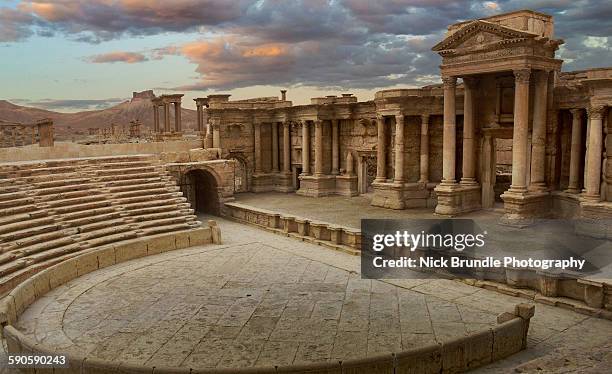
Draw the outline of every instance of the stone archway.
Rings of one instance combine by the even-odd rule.
[[[212,173],[204,169],[194,169],[185,173],[185,183],[188,188],[187,198],[194,210],[199,213],[218,215],[220,214],[220,206],[218,186],[217,180]]]

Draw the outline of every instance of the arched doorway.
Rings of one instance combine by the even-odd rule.
[[[192,207],[196,212],[208,214],[219,215],[220,211],[217,182],[213,174],[207,170],[199,169],[189,171],[185,175],[185,183],[188,190],[185,194]]]

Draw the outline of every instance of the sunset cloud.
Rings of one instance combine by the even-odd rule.
[[[111,52],[109,53],[101,54],[90,56],[87,60],[93,63],[114,63],[118,62],[129,63],[129,64],[143,62],[149,60],[145,55],[141,53],[131,52]]]

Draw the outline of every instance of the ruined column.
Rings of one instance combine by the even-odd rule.
[[[588,143],[588,152],[587,156],[588,162],[587,178],[585,181],[585,187],[586,191],[584,195],[585,198],[591,200],[600,200],[600,191],[602,160],[603,142],[602,129],[602,121],[605,109],[605,107],[600,105],[595,106],[591,105],[588,110],[588,118],[590,126]]]
[[[286,121],[283,124],[283,171],[286,173],[290,173],[291,169],[291,154],[290,131],[290,122]]]
[[[404,180],[404,116],[400,114],[401,115],[395,115],[396,126],[395,141],[395,154],[394,177],[394,183],[402,183]]]
[[[421,117],[420,145],[420,177],[419,182],[424,183],[428,183],[429,179],[429,133],[428,129],[429,125],[429,114],[422,114]]]
[[[181,108],[181,101],[176,101],[178,102],[174,102],[175,116],[175,132],[179,133],[182,131],[182,127]]]
[[[536,191],[546,191],[545,173],[546,141],[547,106],[548,92],[548,79],[549,73],[546,71],[538,71],[535,76],[535,87],[533,107],[532,143],[531,154],[531,164],[530,189]]]
[[[196,103],[197,111],[197,130],[198,132],[202,132],[203,124],[203,112],[202,105]]]
[[[159,108],[159,104],[155,103],[153,105],[153,112],[154,128],[153,126],[154,133],[159,133],[160,131],[160,127]]]
[[[323,129],[322,127],[323,123],[320,119],[315,122],[315,175],[319,176],[323,174]]]
[[[277,122],[273,122],[271,123],[272,129],[272,170],[275,174],[279,172],[279,147],[278,128],[278,124]]]
[[[310,175],[310,138],[308,125],[308,121],[303,121],[302,124],[302,175]]]
[[[262,164],[261,141],[261,123],[256,122],[253,124],[254,128],[254,153],[255,173],[258,174],[262,172]]]
[[[517,193],[523,193],[527,191],[526,180],[527,158],[528,137],[529,125],[529,86],[530,70],[526,69],[514,71],[515,79],[514,125],[513,132],[512,167],[512,182],[509,191]]]
[[[377,119],[377,174],[374,182],[385,182],[386,178],[386,155],[385,132],[385,119],[383,115],[378,115]]]
[[[352,176],[354,173],[354,167],[353,162],[354,164],[353,157],[351,152],[350,150],[347,154],[346,161],[346,175]]]
[[[443,77],[444,95],[443,144],[443,176],[441,184],[446,185],[452,185],[456,184],[455,175],[456,153],[456,104],[455,100],[456,90],[456,77]]]
[[[170,132],[170,114],[169,103],[165,102],[163,103],[164,109],[164,132]]]
[[[53,121],[50,119],[43,119],[36,123],[38,129],[39,141],[39,147],[50,147],[54,146],[54,134]]]
[[[339,120],[333,118],[331,122],[332,126],[332,175],[339,175],[339,127],[338,129],[339,124]]]
[[[581,125],[582,121],[582,109],[571,109],[572,119],[571,144],[570,155],[570,163],[569,184],[566,192],[573,193],[580,193],[580,177],[579,173],[580,169],[582,137]]]
[[[464,86],[464,107],[463,148],[462,173],[461,184],[470,185],[476,184],[475,173],[475,132],[476,120],[474,110],[474,94],[477,84],[477,79],[470,77],[463,78]]]
[[[212,147],[215,148],[221,148],[220,143],[220,119],[215,119],[217,120],[212,123]]]

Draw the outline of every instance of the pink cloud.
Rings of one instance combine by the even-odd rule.
[[[130,64],[135,63],[143,62],[148,60],[146,56],[142,53],[130,52],[113,52],[95,55],[88,58],[87,61],[94,63],[112,63],[121,62]]]

